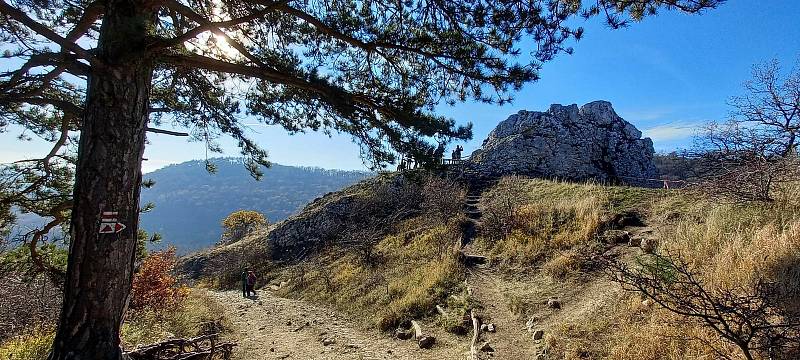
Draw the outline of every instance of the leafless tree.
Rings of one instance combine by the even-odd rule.
[[[714,331],[724,340],[736,345],[746,359],[754,359],[756,355],[771,359],[794,359],[800,348],[800,318],[797,313],[787,309],[786,304],[794,300],[776,284],[766,281],[756,281],[753,285],[739,288],[710,288],[701,280],[697,269],[692,269],[679,255],[667,253],[650,255],[637,260],[635,268],[617,259],[604,259],[605,269],[612,279],[627,290],[636,292],[652,300],[667,310],[698,322]],[[723,358],[731,358],[712,344],[708,344]]]
[[[753,66],[752,78],[744,83],[745,94],[731,98],[730,104],[734,109],[732,116],[732,120],[749,128],[761,138],[771,140],[763,143],[765,155],[786,156],[797,151],[797,144],[800,133],[800,70],[796,67],[783,77],[780,63],[774,59],[771,61]]]
[[[772,201],[776,185],[800,179],[800,163],[798,159],[797,144],[800,133],[800,71],[794,69],[783,77],[777,60],[753,66],[752,78],[744,83],[745,95],[731,98],[730,103],[733,109],[730,119],[723,123],[709,123],[696,139],[694,155],[699,188],[712,195],[718,195],[738,201]]]
[[[696,186],[710,195],[722,197],[736,201],[753,201],[770,202],[774,200],[774,192],[777,185],[800,179],[800,169],[797,155],[791,153],[785,156],[774,152],[773,146],[773,138],[765,136],[760,130],[745,126],[738,122],[727,122],[722,124],[711,123],[706,126],[703,137],[697,139],[696,145],[700,150],[694,154],[694,169],[699,180]]]

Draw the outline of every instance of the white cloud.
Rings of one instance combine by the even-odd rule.
[[[701,125],[700,123],[669,123],[643,130],[644,136],[649,137],[655,142],[686,139],[696,135]]]

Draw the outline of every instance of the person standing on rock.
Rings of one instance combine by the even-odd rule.
[[[457,146],[453,153],[453,159],[458,160],[460,160],[462,155],[463,149],[460,145],[457,145]]]
[[[257,278],[253,271],[249,271],[247,272],[246,283],[246,287],[247,297],[251,296],[251,292],[253,297],[257,294],[254,290],[254,287],[256,283]]]

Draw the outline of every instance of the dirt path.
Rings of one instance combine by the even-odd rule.
[[[484,322],[493,324],[496,328],[496,332],[482,332],[480,344],[487,340],[494,350],[492,354],[480,353],[482,359],[493,357],[497,359],[535,359],[538,352],[537,344],[532,340],[531,335],[525,327],[525,321],[520,315],[513,312],[514,304],[510,304],[514,299],[508,295],[513,292],[508,288],[511,284],[501,280],[501,276],[491,269],[477,267],[468,270],[467,281],[475,298],[485,307],[480,312]]]
[[[238,343],[235,353],[236,359],[258,360],[265,359],[420,359],[466,359],[467,345],[454,339],[445,337],[437,337],[437,343],[432,350],[420,350],[414,340],[400,341],[374,330],[364,329],[362,325],[326,308],[310,304],[302,301],[277,297],[264,290],[258,292],[258,299],[243,299],[240,292],[235,291],[211,293],[225,308],[235,327],[234,337]]]

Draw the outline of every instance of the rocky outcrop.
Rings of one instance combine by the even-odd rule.
[[[649,138],[641,138],[641,132],[616,114],[609,102],[595,101],[579,107],[575,104],[567,106],[553,104],[547,112],[522,111],[501,122],[488,136],[481,149],[474,152],[470,159],[469,166],[470,171],[480,177],[489,178],[515,174],[535,177],[554,178],[578,181],[592,179],[605,182],[626,183],[636,185],[648,185],[640,179],[654,178],[659,174],[653,162],[653,144]]]
[[[360,246],[363,242],[382,237],[395,223],[420,212],[420,202],[422,197],[420,184],[403,176],[385,174],[365,180],[338,192],[330,193],[313,201],[298,214],[276,225],[266,237],[273,259],[299,259],[312,252],[321,246],[334,244]]]

